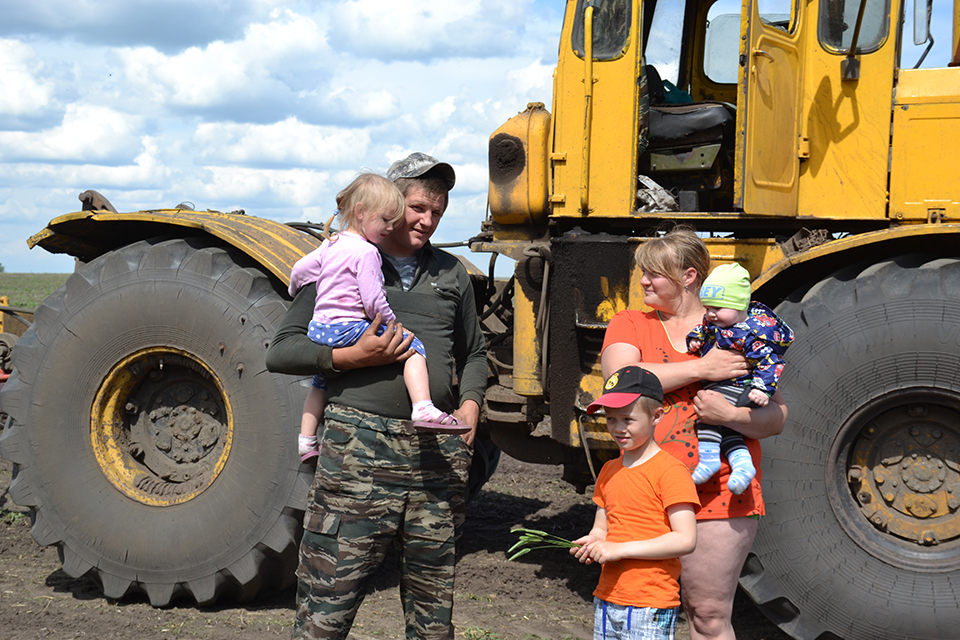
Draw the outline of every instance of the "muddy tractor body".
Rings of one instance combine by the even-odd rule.
[[[490,214],[470,248],[492,257],[489,275],[475,274],[492,371],[481,427],[508,455],[531,462],[563,465],[566,479],[584,489],[604,459],[617,454],[601,419],[584,412],[602,385],[599,362],[604,330],[615,313],[644,305],[633,255],[640,243],[677,221],[692,225],[703,235],[715,264],[741,262],[751,274],[756,298],[775,308],[797,334],[781,384],[790,412],[783,434],[763,441],[763,485],[767,511],[740,583],[770,618],[794,638],[939,638],[956,636],[960,582],[960,172],[954,159],[960,132],[960,67],[916,68],[903,55],[904,40],[927,41],[929,6],[880,1],[568,0],[550,106],[534,103],[490,137]],[[18,467],[9,491],[18,504],[31,507],[36,542],[58,546],[67,575],[96,577],[109,598],[142,591],[159,607],[185,596],[205,605],[225,596],[243,599],[292,582],[302,511],[314,468],[299,463],[293,437],[310,380],[268,373],[264,354],[288,305],[287,276],[296,259],[320,243],[316,231],[235,213],[173,209],[118,213],[99,193],[85,192],[82,210],[53,220],[30,244],[78,257],[77,271],[35,311],[33,322],[7,356],[13,370],[0,392],[0,453]],[[494,276],[496,255],[516,260],[513,278],[501,283]],[[919,25],[917,36],[902,29],[907,12]]]
[[[588,486],[602,461],[617,453],[601,419],[585,411],[601,391],[600,353],[605,327],[618,311],[643,307],[643,293],[633,256],[640,243],[677,223],[690,224],[704,237],[714,265],[737,262],[748,268],[756,298],[775,309],[796,332],[781,384],[790,415],[781,435],[763,441],[762,482],[767,512],[739,582],[769,617],[794,638],[934,638],[955,636],[960,614],[956,598],[960,575],[960,172],[953,159],[960,130],[960,54],[957,49],[958,7],[952,6],[954,59],[938,61],[940,68],[917,68],[904,52],[905,40],[928,44],[929,4],[847,0],[776,2],[572,0],[567,4],[550,109],[537,102],[503,125],[490,139],[490,215],[472,249],[515,259],[506,331],[493,350],[499,378],[487,395],[485,411],[493,438],[507,454],[533,462],[564,464],[568,481]],[[905,11],[918,28],[904,32]]]

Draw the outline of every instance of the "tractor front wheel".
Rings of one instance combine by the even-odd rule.
[[[106,597],[116,598],[143,591],[154,606],[166,606],[181,595],[208,605],[224,594],[241,600],[293,582],[302,513],[312,472],[300,464],[295,443],[304,393],[297,380],[266,371],[264,353],[287,307],[279,284],[243,254],[199,238],[143,241],[104,255],[83,266],[37,309],[34,323],[13,349],[14,373],[2,390],[2,407],[13,419],[0,440],[0,453],[18,466],[10,491],[15,501],[34,510],[33,536],[39,544],[59,546],[65,572],[74,577],[90,574],[99,579]]]

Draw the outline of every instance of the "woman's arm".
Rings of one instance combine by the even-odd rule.
[[[664,391],[672,391],[702,380],[719,381],[744,375],[748,371],[746,359],[741,352],[713,348],[701,358],[671,363],[660,363],[644,361],[640,350],[634,345],[627,343],[612,343],[605,348],[601,356],[601,365],[604,379],[624,366],[637,365],[652,372],[659,378]]]
[[[782,432],[787,415],[787,409],[782,393],[778,390],[770,397],[770,401],[765,407],[735,407],[717,391],[702,390],[694,397],[694,407],[700,419],[709,424],[720,424],[731,428],[748,438],[760,439],[776,435]]]

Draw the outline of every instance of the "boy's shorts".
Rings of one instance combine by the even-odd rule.
[[[678,617],[679,607],[666,609],[626,606],[609,603],[594,596],[594,640],[673,640]]]

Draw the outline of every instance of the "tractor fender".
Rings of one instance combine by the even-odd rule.
[[[784,253],[783,258],[767,261],[772,263],[752,283],[755,297],[773,306],[794,293],[804,283],[812,285],[828,275],[853,263],[869,259],[878,262],[900,255],[915,253],[936,253],[944,255],[957,255],[958,237],[960,233],[960,224],[923,224],[899,227],[855,234],[823,243],[805,250],[789,254]]]
[[[52,253],[67,253],[86,263],[115,249],[157,236],[180,237],[198,235],[211,236],[245,253],[282,282],[288,284],[291,268],[300,257],[319,246],[321,239],[287,225],[263,218],[246,215],[242,212],[226,213],[211,210],[199,211],[178,208],[121,213],[104,210],[75,212],[54,218],[44,229],[27,240],[29,247],[39,246]]]

